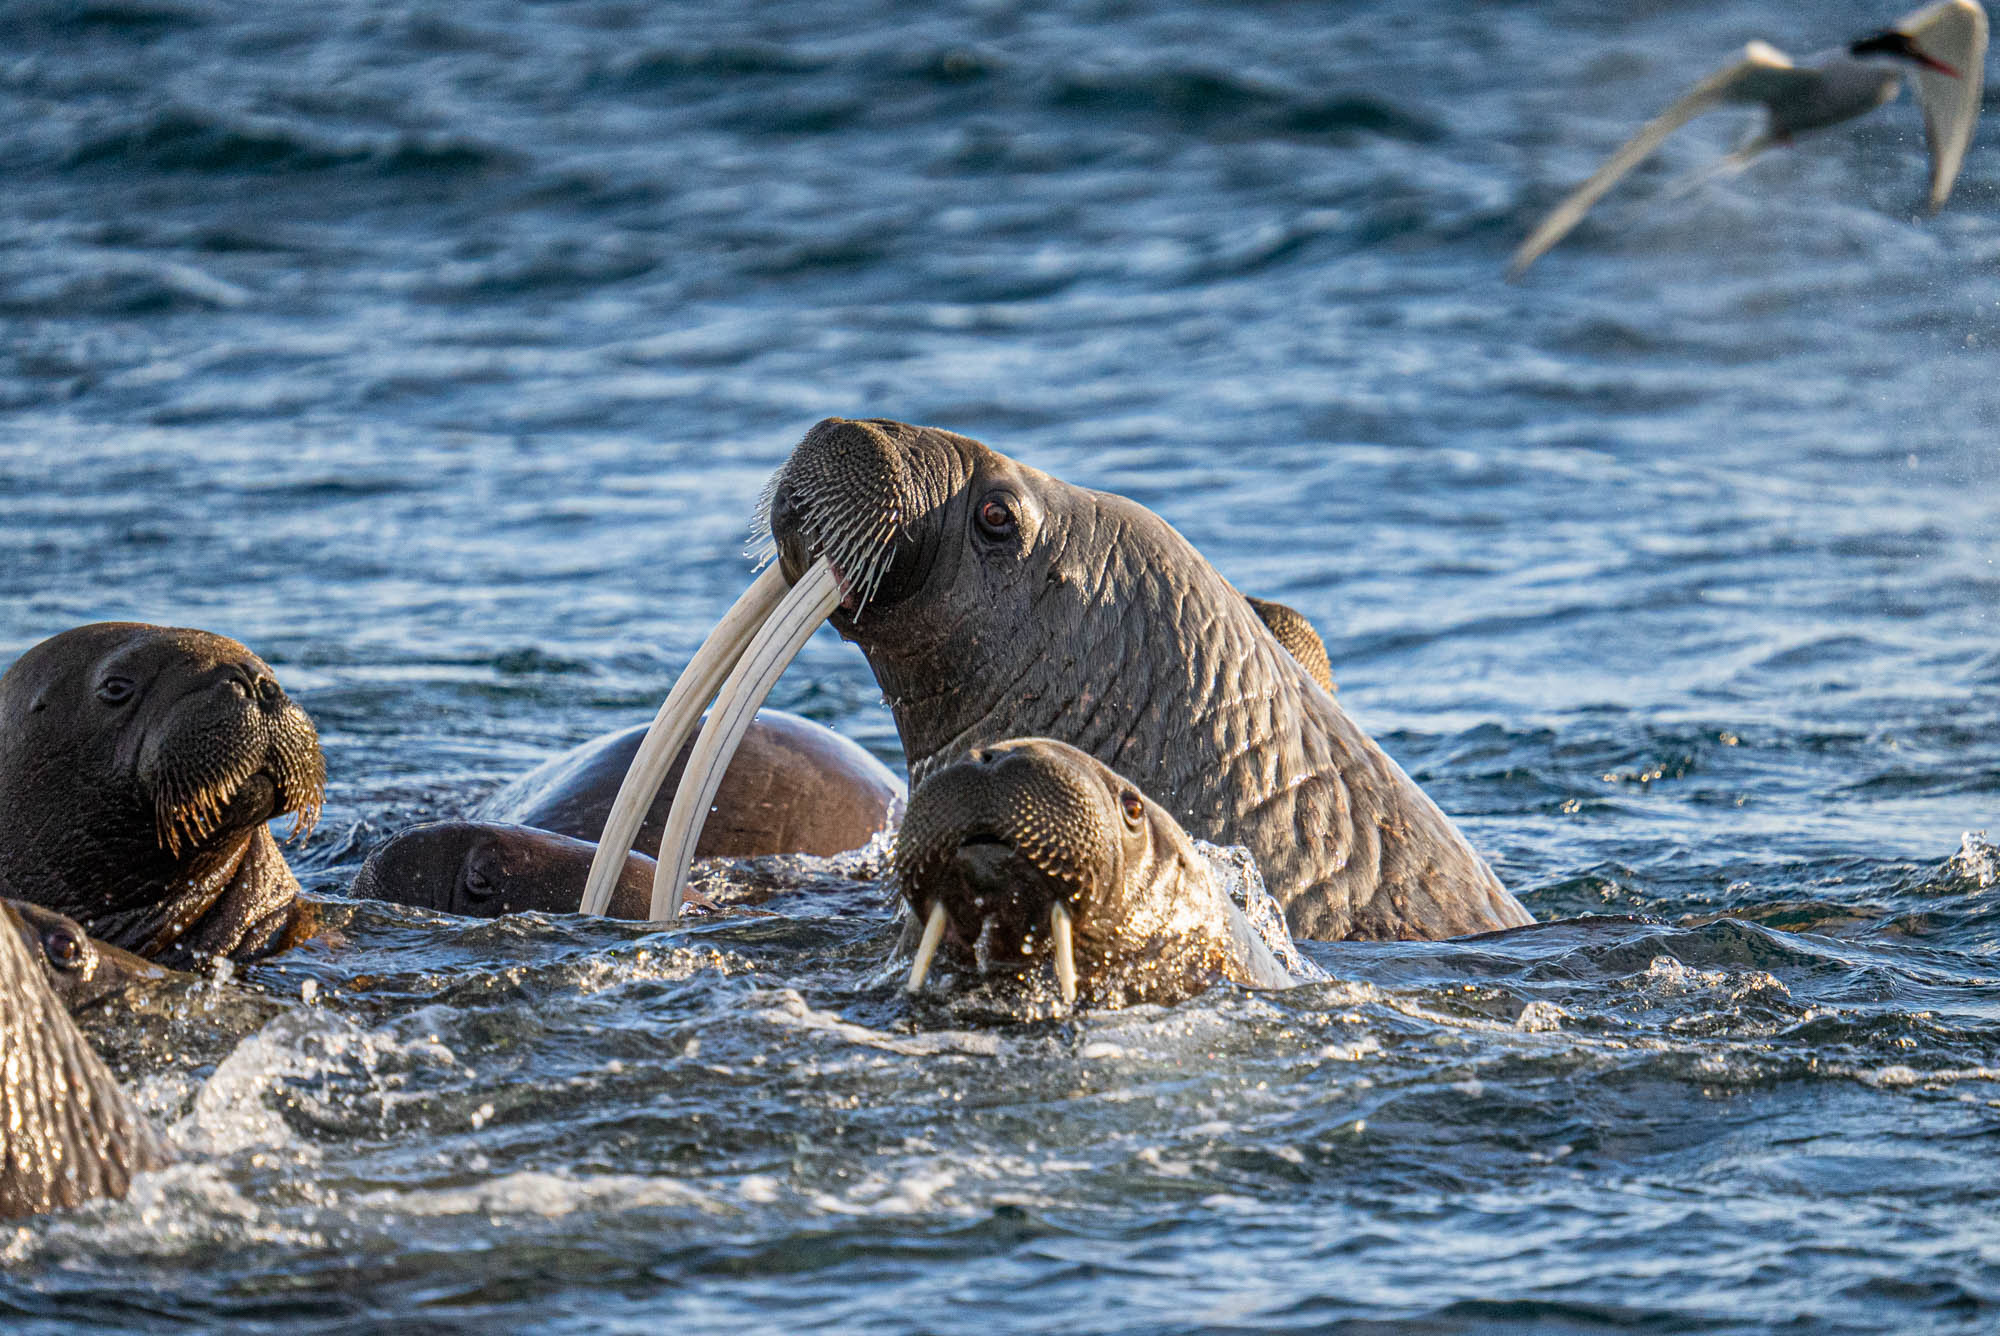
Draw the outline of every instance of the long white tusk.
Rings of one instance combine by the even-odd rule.
[[[1052,952],[1059,989],[1066,1005],[1074,1005],[1077,994],[1077,979],[1074,958],[1071,917],[1062,903],[1058,900],[1051,908],[1051,928]]]
[[[774,561],[724,615],[675,683],[629,765],[594,855],[580,908],[584,914],[606,913],[628,854],[670,766],[714,694],[788,587],[779,565]]]
[[[695,848],[727,766],[755,714],[782,671],[844,595],[830,561],[820,557],[775,607],[729,674],[690,755],[663,834],[650,911],[653,921],[678,917]]]
[[[942,903],[934,901],[930,911],[922,937],[917,950],[905,991],[910,994],[917,994],[922,987],[946,928],[947,916]]]

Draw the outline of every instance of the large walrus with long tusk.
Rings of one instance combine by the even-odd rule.
[[[916,789],[931,772],[971,749],[1019,736],[1046,736],[1077,746],[1132,782],[1199,839],[1248,846],[1295,934],[1312,938],[1443,938],[1533,921],[1436,806],[1283,647],[1246,599],[1165,521],[1129,499],[1068,485],[951,432],[888,421],[825,420],[810,430],[768,487],[763,508],[776,558],[717,627],[668,697],[608,824],[589,892],[607,895],[631,825],[711,693],[721,690],[689,763],[662,847],[655,916],[674,910],[699,822],[736,735],[790,658],[823,619],[864,650],[896,721]]]
[[[279,950],[310,934],[314,918],[266,822],[293,814],[295,835],[309,829],[321,808],[325,766],[311,720],[282,690],[269,666],[238,642],[203,631],[132,623],[100,623],[68,630],[29,649],[0,678],[0,881],[16,896],[71,916],[98,939],[183,969],[210,958],[246,959]]]
[[[909,992],[919,991],[941,946],[956,967],[1033,984],[1051,968],[1062,1000],[1106,1006],[1177,1002],[1224,980],[1254,987],[1285,988],[1318,976],[1282,963],[1262,934],[1218,883],[1214,871],[1174,819],[1106,765],[1062,742],[1036,737],[984,746],[933,772],[913,795],[895,845],[893,880],[923,930],[909,976]]]
[[[27,929],[10,902],[0,901],[0,1220],[30,1215],[100,1197],[123,1197],[134,1174],[164,1167],[172,1157],[145,1118],[131,1107],[109,1071],[84,1040],[30,954]]]

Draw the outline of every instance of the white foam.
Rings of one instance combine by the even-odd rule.
[[[702,1191],[673,1178],[622,1174],[576,1176],[536,1171],[515,1171],[475,1185],[454,1188],[381,1190],[350,1197],[350,1204],[358,1208],[419,1217],[438,1217],[464,1215],[561,1217],[581,1211],[666,1207],[692,1207],[710,1214],[729,1213],[733,1208]]]
[[[1281,907],[1269,891],[1250,851],[1242,846],[1217,846],[1198,839],[1193,842],[1197,851],[1207,860],[1219,885],[1244,914],[1252,926],[1282,966],[1301,982],[1323,982],[1331,976],[1301,952],[1291,936]]]
[[[795,989],[778,989],[752,994],[752,1000],[768,1003],[752,1014],[768,1023],[790,1029],[820,1033],[851,1043],[912,1057],[928,1057],[946,1053],[996,1058],[1002,1050],[998,1036],[976,1032],[945,1030],[906,1036],[892,1035],[850,1022],[831,1012],[814,1010]]]
[[[1516,1028],[1527,1033],[1553,1032],[1560,1029],[1565,1013],[1558,1005],[1542,1000],[1528,1002],[1515,1022]]]
[[[1984,830],[1964,832],[1961,847],[1946,863],[1947,871],[1971,881],[1980,889],[1986,889],[2000,883],[2000,849],[1986,839]]]

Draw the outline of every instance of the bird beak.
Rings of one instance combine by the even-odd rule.
[[[1897,57],[1955,79],[1963,78],[1959,70],[1924,53],[1908,33],[1892,29],[1852,44],[1849,51],[1855,56],[1877,55]]]
[[[1912,45],[1909,52],[1910,57],[1923,67],[1936,71],[1954,79],[1963,79],[1960,71],[1950,65],[1929,56]]]

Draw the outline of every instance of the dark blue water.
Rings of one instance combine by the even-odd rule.
[[[1537,916],[1636,915],[1468,944],[1312,947],[1335,983],[1066,1020],[1011,1021],[895,994],[884,905],[863,861],[780,871],[837,892],[776,902],[795,918],[665,932],[578,920],[460,921],[374,906],[328,943],[252,972],[262,997],[203,994],[93,1031],[186,1159],[117,1203],[0,1232],[0,1319],[11,1329],[419,1331],[1978,1331],[2000,1326],[2000,855],[1964,832],[2000,828],[1999,162],[1990,125],[1944,213],[1919,220],[1925,149],[1908,104],[1677,196],[1666,187],[1732,145],[1740,118],[1696,124],[1515,287],[1499,274],[1520,235],[1643,118],[1753,35],[1809,51],[1894,17],[1870,5],[1227,5],[549,4],[46,2],[0,7],[0,662],[72,623],[118,616],[211,627],[257,647],[317,719],[333,772],[326,820],[295,859],[310,888],[335,893],[387,831],[453,811],[568,744],[645,717],[750,571],[741,551],[758,487],[817,417],[876,413],[956,428],[1071,481],[1124,491],[1168,516],[1242,589],[1295,603],[1324,631],[1346,705],[1459,821]],[[898,761],[894,732],[860,655],[823,633],[774,696]]]

